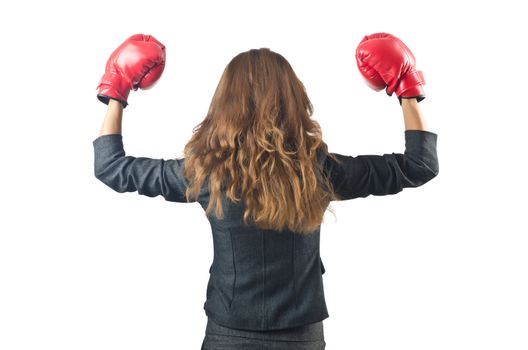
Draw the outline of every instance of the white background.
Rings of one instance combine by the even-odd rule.
[[[404,152],[404,123],[397,99],[367,88],[357,69],[353,53],[364,35],[382,31],[397,35],[411,48],[426,79],[426,99],[420,104],[430,131],[438,134],[439,175],[428,184],[393,195],[331,203],[338,220],[328,211],[321,229],[321,255],[327,272],[323,275],[329,318],[324,321],[327,349],[528,349],[528,244],[526,218],[527,179],[526,134],[527,54],[525,13],[514,2],[334,1],[224,1],[125,1],[36,1],[7,2],[0,13],[1,44],[0,67],[1,166],[0,271],[0,349],[200,349],[206,322],[203,306],[213,251],[210,227],[200,206],[112,191],[93,176],[93,141],[98,135],[106,107],[96,99],[96,88],[109,55],[125,39],[135,33],[151,34],[166,45],[167,59],[164,74],[152,90],[131,92],[123,123],[123,139],[127,155],[161,158],[180,157],[194,126],[203,120],[223,69],[237,53],[265,46],[286,57],[306,87],[330,151],[351,155]]]

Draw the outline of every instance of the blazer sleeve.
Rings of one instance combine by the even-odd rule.
[[[95,177],[114,190],[121,193],[137,191],[139,194],[154,197],[160,195],[168,201],[175,202],[187,202],[185,194],[187,182],[183,175],[184,159],[154,159],[143,157],[126,156],[123,145],[121,134],[108,134],[100,136],[93,141],[94,151],[94,171]]]
[[[372,195],[379,196],[395,194],[408,187],[419,187],[439,174],[439,166],[436,147],[437,143],[437,134],[429,131],[419,130],[405,130],[405,153],[394,153],[379,155],[367,155],[349,156],[336,153],[330,153],[335,159],[327,155],[324,161],[324,170],[331,182],[337,196],[334,200],[345,200]]]

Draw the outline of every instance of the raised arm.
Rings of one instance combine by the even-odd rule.
[[[136,157],[125,154],[122,137],[122,120],[123,110],[128,104],[127,100],[130,90],[139,88],[144,89],[152,87],[162,74],[165,63],[165,46],[150,35],[137,34],[130,37],[114,51],[107,62],[106,70],[99,83],[97,98],[108,106],[99,135],[93,142],[94,152],[94,174],[96,178],[117,192],[134,192],[151,197],[162,196],[168,201],[181,202],[187,202],[186,195],[187,182],[183,174],[184,159],[156,159],[145,157]]]
[[[363,38],[356,50],[356,59],[359,70],[368,86],[377,91],[384,89],[389,97],[395,92],[402,108],[405,126],[405,153],[389,153],[381,155],[367,155],[349,156],[336,153],[332,153],[324,159],[325,172],[333,185],[336,196],[335,200],[344,200],[372,195],[378,196],[395,194],[407,187],[418,187],[429,181],[440,173],[436,148],[438,135],[428,130],[418,104],[425,98],[423,73],[415,69],[415,59],[411,51],[399,38],[387,33],[374,33]]]

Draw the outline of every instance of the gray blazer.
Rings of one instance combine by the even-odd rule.
[[[242,220],[243,204],[231,203],[224,194],[223,203],[225,218],[220,220],[212,215],[207,216],[211,226],[214,249],[214,258],[209,271],[210,274],[204,306],[205,314],[219,324],[228,327],[249,330],[273,330],[304,325],[324,320],[329,316],[325,301],[322,276],[325,271],[319,252],[320,227],[310,235],[301,235],[286,231],[280,232],[259,229],[252,225],[245,225]],[[440,173],[436,149],[437,134],[428,131],[405,130],[405,153],[349,156],[333,153],[341,162],[325,156],[319,157],[341,201],[371,195],[381,196],[395,194],[408,187],[419,187]],[[161,195],[169,202],[186,202],[185,193],[187,182],[182,173],[185,159],[154,159],[142,157],[125,156],[121,134],[111,134],[98,137],[93,141],[95,177],[117,192],[136,192],[151,197]],[[204,185],[197,200],[204,210],[208,204],[210,190]]]

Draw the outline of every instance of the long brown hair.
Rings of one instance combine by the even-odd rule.
[[[184,148],[185,163],[184,174],[189,183],[186,193],[187,199],[197,198],[204,181],[208,180],[210,195],[206,213],[215,213],[216,217],[223,218],[222,199],[222,190],[226,191],[228,198],[236,204],[242,200],[245,204],[243,219],[247,224],[251,219],[258,228],[281,231],[285,229],[299,233],[311,233],[322,223],[324,213],[335,195],[331,184],[324,174],[321,164],[318,160],[318,152],[328,155],[327,145],[322,139],[322,133],[319,123],[311,119],[313,108],[303,84],[297,77],[289,63],[283,56],[266,48],[245,51],[234,57],[224,70],[205,119],[193,129],[193,135]]]

